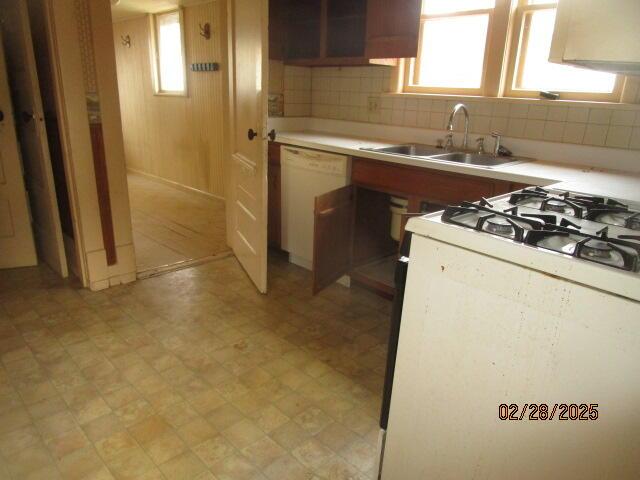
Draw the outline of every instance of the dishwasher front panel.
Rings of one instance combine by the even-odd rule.
[[[289,252],[291,262],[311,270],[313,257],[314,205],[315,197],[349,184],[349,176],[350,170],[349,157],[341,155],[283,146],[281,151],[282,193],[282,249]]]

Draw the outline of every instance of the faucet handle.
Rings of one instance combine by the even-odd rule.
[[[479,137],[476,139],[477,147],[477,153],[480,154],[485,154],[484,145],[485,138],[483,137]]]

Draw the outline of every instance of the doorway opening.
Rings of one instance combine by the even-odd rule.
[[[7,161],[19,167],[20,173],[7,180],[16,187],[13,196],[4,200],[9,207],[9,222],[3,224],[12,226],[4,235],[6,243],[12,237],[19,241],[13,245],[6,244],[4,267],[17,267],[47,264],[61,279],[73,274],[79,279],[83,278],[78,261],[72,209],[70,200],[67,174],[58,120],[59,116],[54,78],[54,61],[48,48],[47,25],[43,8],[40,4],[29,5],[23,0],[10,2],[2,1],[1,28],[0,68],[3,79],[0,83],[1,94],[10,116],[4,126],[3,147],[9,154]],[[28,199],[28,209],[23,211],[17,208],[18,201]],[[33,250],[29,255],[24,256],[25,250]]]
[[[148,10],[148,2],[127,2],[112,7],[114,39],[130,204],[138,278],[188,266],[229,254],[226,236],[223,165],[224,161],[224,74],[211,65],[224,64],[226,27],[221,2],[211,1],[168,11]]]

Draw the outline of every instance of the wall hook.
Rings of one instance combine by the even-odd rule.
[[[125,35],[127,36],[121,36],[121,41],[122,45],[127,47],[128,48],[132,47],[131,46],[131,40],[130,35]]]
[[[211,34],[210,29],[210,24],[208,23],[203,24],[205,25],[199,24],[200,34],[200,35],[206,39],[210,39]]]

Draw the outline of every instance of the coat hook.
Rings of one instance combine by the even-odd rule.
[[[126,48],[130,48],[131,46],[131,42],[130,35],[122,36],[121,34],[121,41],[122,45],[128,47]]]
[[[209,39],[211,34],[210,31],[210,24],[208,23],[203,24],[205,25],[199,24],[200,34],[203,37],[208,40]]]

